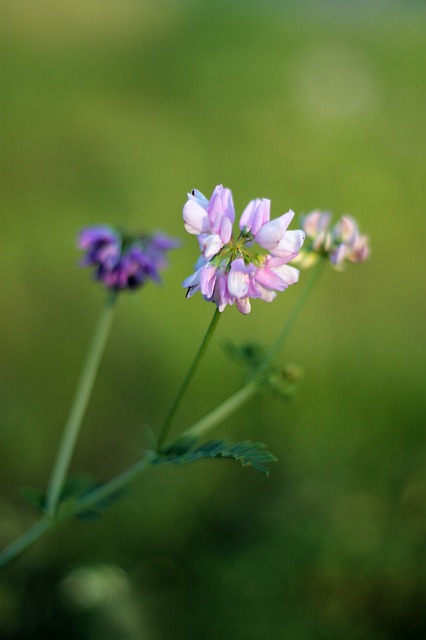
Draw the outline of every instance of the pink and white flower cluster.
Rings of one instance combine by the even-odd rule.
[[[306,236],[306,240],[302,250],[294,262],[302,268],[308,268],[317,262],[321,257],[328,258],[335,268],[342,269],[345,262],[358,263],[365,261],[370,256],[369,238],[360,233],[357,223],[353,218],[347,215],[341,217],[335,225],[331,228],[331,213],[315,210],[302,218],[302,226]]]
[[[233,237],[233,225],[235,218],[235,213],[231,191],[218,184],[209,200],[196,189],[191,192],[183,209],[183,217],[186,230],[198,238],[201,255],[195,266],[195,272],[182,283],[187,289],[187,298],[200,290],[204,299],[215,303],[220,312],[227,306],[235,303],[241,313],[246,314],[251,311],[250,298],[258,298],[270,303],[278,293],[298,281],[299,271],[288,263],[296,257],[304,241],[304,233],[300,230],[290,231],[286,230],[294,215],[291,210],[274,220],[270,221],[270,199],[257,199],[250,202],[245,209],[239,221],[239,236]],[[266,249],[267,253],[261,252],[260,248]]]

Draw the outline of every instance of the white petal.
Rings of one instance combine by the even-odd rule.
[[[282,237],[282,233],[281,226],[278,220],[274,220],[269,222],[262,226],[256,235],[255,239],[258,244],[267,250],[271,250],[275,249],[278,245]]]
[[[251,307],[249,297],[246,297],[242,298],[236,298],[236,305],[238,309],[242,314],[246,314],[250,313],[251,309]]]
[[[278,245],[273,251],[275,255],[280,256],[280,255],[293,254],[298,252],[302,246],[305,238],[304,232],[300,230],[296,230],[292,231],[286,231],[283,236]]]
[[[272,302],[275,298],[277,295],[277,293],[271,289],[268,289],[257,283],[257,288],[259,291],[260,295],[260,299],[266,302]]]
[[[246,296],[248,291],[248,275],[240,271],[231,269],[228,276],[228,290],[231,295],[240,298]]]
[[[210,222],[207,213],[203,207],[194,200],[188,200],[183,209],[183,217],[186,231],[192,234],[198,235],[202,233],[206,233],[210,231]]]
[[[210,235],[204,235],[203,237],[199,236],[199,242],[200,248],[205,258],[209,260],[216,255],[223,245],[222,240],[220,236],[215,234]]]
[[[286,264],[272,270],[281,278],[281,280],[288,286],[297,283],[299,276],[299,270]]]

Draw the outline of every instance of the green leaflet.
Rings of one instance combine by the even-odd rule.
[[[265,348],[264,346],[254,342],[248,342],[238,345],[231,341],[228,341],[224,346],[225,350],[229,356],[239,364],[243,369],[246,375],[248,376],[256,372],[259,368],[265,355]]]
[[[259,442],[245,441],[237,443],[233,443],[226,438],[209,441],[196,447],[196,439],[182,439],[169,446],[162,449],[157,458],[153,463],[158,464],[170,462],[178,464],[193,462],[205,458],[223,458],[236,460],[243,466],[251,466],[264,474],[269,475],[269,469],[264,465],[277,460],[275,456],[266,449],[264,444]]]
[[[225,343],[225,349],[229,356],[241,366],[245,374],[246,380],[256,379],[260,388],[271,392],[276,398],[286,401],[293,401],[296,394],[297,385],[302,375],[302,371],[298,366],[291,364],[287,364],[283,367],[279,367],[271,364],[263,367],[263,362],[266,351],[264,347],[257,343],[248,342],[237,345],[232,342]]]
[[[38,489],[31,487],[22,487],[20,490],[21,495],[35,508],[42,514],[44,508],[45,502],[45,496],[44,492]]]
[[[92,491],[102,485],[99,481],[90,476],[81,474],[68,477],[60,498],[59,506],[59,510],[66,510],[72,508],[79,498],[86,496]],[[101,514],[101,512],[123,496],[125,490],[122,489],[105,498],[94,504],[91,508],[81,512],[76,517],[80,519],[89,520],[97,519]],[[21,488],[21,493],[25,499],[41,513],[45,511],[46,497],[45,493],[37,489],[30,487]]]

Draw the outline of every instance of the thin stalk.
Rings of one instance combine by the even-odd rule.
[[[156,457],[151,451],[148,451],[144,457],[127,469],[110,480],[99,486],[77,500],[71,508],[58,513],[58,520],[60,521],[79,514],[94,506],[122,489],[129,484],[149,466]]]
[[[248,383],[238,391],[231,396],[208,414],[195,423],[181,434],[181,438],[192,437],[200,437],[231,415],[251,397],[256,392],[258,385],[253,381]]]
[[[19,556],[30,547],[53,527],[54,521],[47,518],[43,518],[37,522],[21,536],[0,553],[0,568],[2,568]]]
[[[218,322],[220,315],[220,311],[216,308],[212,319],[206,333],[200,346],[172,405],[162,426],[158,440],[158,450],[164,444],[171,427],[173,419],[178,409],[184,395],[207,347],[211,339]]]
[[[111,328],[117,293],[113,292],[108,298],[100,316],[81,374],[72,405],[64,429],[62,437],[50,478],[47,490],[46,505],[46,516],[53,517],[56,511],[75,448],[84,415],[91,395],[101,359]]]
[[[273,344],[267,352],[256,370],[253,374],[254,379],[258,374],[265,370],[278,352],[282,347],[287,337],[294,325],[296,320],[311,294],[318,280],[325,262],[323,259],[318,264],[314,269],[306,286],[292,310],[280,333]]]
[[[205,434],[219,423],[231,415],[251,397],[258,391],[260,374],[266,369],[285,341],[296,320],[307,301],[320,275],[324,261],[321,261],[311,275],[306,286],[277,338],[247,382],[244,386],[212,411],[182,433],[178,438],[193,437],[198,437]]]

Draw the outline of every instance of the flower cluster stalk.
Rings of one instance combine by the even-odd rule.
[[[175,399],[167,415],[160,432],[157,445],[158,450],[164,444],[171,428],[173,419],[179,407],[184,395],[212,337],[220,316],[220,311],[216,309],[210,324],[199,348]]]
[[[71,462],[84,416],[92,391],[102,356],[111,328],[114,312],[117,293],[113,292],[108,295],[106,303],[98,322],[81,374],[69,415],[65,425],[62,438],[48,485],[45,508],[46,514],[50,517],[54,516],[58,505]]]
[[[255,379],[258,375],[258,374],[265,370],[282,347],[287,337],[294,325],[296,320],[311,294],[318,280],[323,268],[325,261],[321,260],[312,272],[307,284],[291,312],[280,333],[273,344],[265,355],[256,371],[252,374]]]

